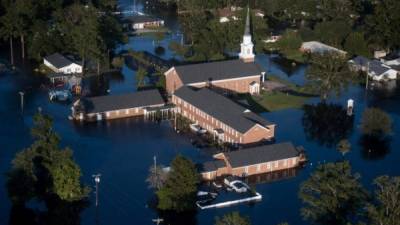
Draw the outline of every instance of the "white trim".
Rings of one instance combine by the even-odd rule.
[[[244,135],[245,135],[254,128],[258,126],[259,127],[264,129],[268,131],[270,131],[272,130],[268,128],[260,125],[261,124],[257,124],[255,125],[243,134]],[[274,125],[268,125],[271,126],[276,126]]]
[[[257,75],[253,75],[244,77],[236,78],[223,79],[217,80],[212,80],[212,83],[218,83],[222,82],[231,81],[247,79],[255,77],[261,77],[261,74]],[[208,83],[206,82],[198,82],[194,83],[188,83],[185,85],[200,85]],[[179,77],[179,74],[178,75]]]
[[[171,71],[175,70],[175,67],[173,67],[171,68],[164,73],[164,76],[167,76]]]

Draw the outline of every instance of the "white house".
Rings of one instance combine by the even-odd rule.
[[[126,23],[128,23],[131,28],[135,30],[139,30],[149,28],[153,28],[160,27],[164,26],[164,20],[157,18],[149,16],[143,15],[139,15],[137,16],[133,16],[129,17],[126,19]]]
[[[56,53],[51,55],[44,58],[44,65],[45,65],[49,68],[56,73],[71,74],[83,73],[82,72],[83,70],[82,65],[71,60],[58,53]]]
[[[392,80],[397,79],[397,77],[398,71],[383,63],[377,60],[369,60],[369,59],[362,56],[358,56],[349,61],[350,67],[352,70],[357,71],[362,71],[368,73],[368,76],[372,78],[373,80],[377,81]]]
[[[301,51],[311,53],[317,53],[321,54],[329,52],[335,52],[342,55],[346,55],[347,53],[344,51],[331,46],[325,44],[320,42],[315,41],[312,41],[308,42],[303,42],[303,43],[300,49]]]

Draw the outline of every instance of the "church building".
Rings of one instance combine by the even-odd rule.
[[[244,34],[239,55],[239,59],[203,63],[178,66],[173,67],[164,74],[166,78],[166,89],[169,95],[171,95],[182,86],[188,86],[198,88],[207,87],[205,86],[221,89],[229,92],[242,93],[259,94],[260,92],[261,83],[265,78],[265,73],[260,66],[255,63],[254,45],[252,41],[252,36],[250,30],[250,19],[249,8],[248,10]]]

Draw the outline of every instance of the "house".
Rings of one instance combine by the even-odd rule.
[[[346,55],[347,53],[347,52],[325,44],[317,41],[312,41],[308,42],[303,42],[301,47],[300,50],[300,51],[308,53],[315,53],[322,54],[332,52],[337,53],[342,55]]]
[[[263,72],[260,66],[254,62],[255,58],[253,51],[254,46],[250,32],[250,25],[249,14],[248,12],[245,31],[241,45],[241,51],[239,54],[239,59],[186,65],[172,67],[164,74],[166,78],[166,89],[170,96],[171,95],[182,86],[189,86],[199,88],[207,86],[222,89],[229,92],[258,94],[260,91],[261,82],[265,80],[265,72]]]
[[[107,120],[145,115],[150,112],[154,112],[158,110],[162,110],[165,105],[165,102],[158,90],[147,90],[143,91],[140,91],[133,93],[95,97],[80,99],[73,103],[72,112],[72,117],[77,120],[86,121],[96,121]]]
[[[56,53],[51,55],[44,58],[44,65],[45,65],[49,68],[56,73],[69,74],[71,74],[82,73],[83,69],[81,64],[76,62],[75,61],[64,56],[58,53]]]
[[[264,11],[263,11],[259,9],[256,9],[252,10],[255,16],[258,17],[264,18],[265,16],[265,15]]]
[[[229,99],[207,88],[202,88],[198,90],[185,86],[183,86],[175,92],[172,97],[172,102],[176,107],[176,112],[182,116],[190,120],[204,129],[213,136],[214,140],[223,143],[231,144],[235,146],[244,145],[270,140],[274,138],[275,124],[254,113]]]
[[[204,180],[213,180],[222,176],[233,176],[246,177],[254,175],[274,172],[288,169],[298,167],[305,159],[304,149],[301,147],[295,147],[289,142],[275,144],[258,146],[259,147],[248,148],[227,152],[219,153],[214,155],[214,160],[203,163],[200,169],[200,174]]]
[[[362,71],[368,73],[368,76],[372,78],[373,80],[377,81],[388,80],[392,80],[397,79],[397,77],[398,71],[383,63],[377,60],[371,60],[366,58],[362,56],[358,56],[349,61],[349,62],[351,69],[355,71]]]
[[[155,28],[164,26],[164,20],[157,18],[145,15],[135,15],[137,16],[132,16],[125,19],[125,24],[128,24],[129,28],[130,29],[139,30],[149,28]]]
[[[375,50],[374,53],[374,58],[379,59],[383,58],[387,56],[388,52],[384,50]]]
[[[238,20],[238,17],[234,16],[236,15],[235,9],[234,8],[230,8],[226,7],[226,8],[219,9],[217,10],[217,14],[219,18],[219,22],[222,23],[226,23],[231,21],[231,19],[235,21]]]

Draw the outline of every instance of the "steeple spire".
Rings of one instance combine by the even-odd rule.
[[[245,31],[244,35],[250,35],[251,37],[250,28],[250,11],[248,7],[247,9],[247,14],[245,27]]]
[[[253,62],[255,57],[255,56],[253,52],[254,45],[252,42],[252,37],[250,29],[250,10],[248,6],[247,13],[246,23],[245,26],[245,30],[242,43],[241,44],[241,51],[239,54],[239,58],[243,60],[245,62]]]

